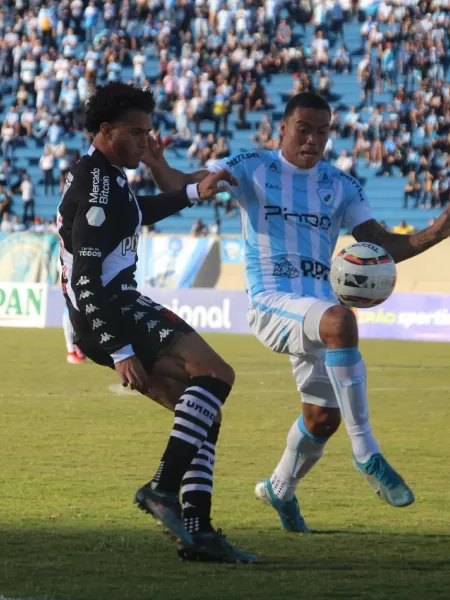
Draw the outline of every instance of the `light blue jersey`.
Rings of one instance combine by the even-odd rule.
[[[329,281],[330,264],[341,226],[351,230],[358,225],[372,218],[371,208],[362,187],[353,177],[325,162],[320,162],[313,169],[302,170],[289,163],[279,151],[257,151],[240,153],[216,162],[210,169],[215,172],[224,169],[229,170],[239,182],[239,186],[232,191],[240,203],[245,252],[246,289],[251,298],[262,292],[282,292],[327,299],[334,297]]]

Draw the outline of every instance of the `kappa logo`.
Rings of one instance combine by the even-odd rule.
[[[81,276],[76,285],[80,285],[81,286],[86,285],[91,281],[85,276]]]
[[[160,334],[160,342],[162,342],[169,334],[173,332],[173,330],[167,329],[163,329],[159,332]]]
[[[92,292],[88,290],[85,290],[80,293],[80,299],[84,299],[89,297],[90,296],[94,295],[93,292]]]
[[[149,332],[155,328],[159,323],[159,321],[151,320],[147,322],[147,328],[148,332]]]
[[[122,314],[123,314],[131,310],[132,308],[131,304],[130,306],[121,307],[121,310]]]
[[[134,313],[133,317],[134,315],[135,322],[137,322],[142,319],[145,315],[146,313],[141,311],[137,311],[139,312]]]
[[[99,308],[92,304],[88,304],[85,309],[86,314],[90,314],[98,310],[98,309]]]
[[[330,206],[334,202],[335,198],[335,193],[333,190],[327,189],[318,189],[317,192],[320,198],[326,205]]]
[[[107,323],[97,318],[93,320],[92,326],[93,330],[94,330],[100,327],[105,324]]]
[[[102,344],[106,342],[107,342],[115,337],[116,336],[111,335],[107,333],[102,333],[100,343]]]

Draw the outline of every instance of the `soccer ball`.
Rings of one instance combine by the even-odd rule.
[[[358,308],[366,308],[378,305],[385,301],[392,293],[396,284],[397,272],[395,263],[390,255],[382,248],[374,243],[363,242],[350,245],[340,251],[331,264],[330,278],[331,286],[342,303],[348,306]]]

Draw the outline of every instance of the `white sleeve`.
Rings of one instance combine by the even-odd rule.
[[[343,216],[343,224],[351,233],[355,227],[356,227],[362,223],[374,218],[370,204],[366,194],[359,182],[349,175],[344,172],[341,176],[345,177],[343,185],[344,201],[346,205]]]

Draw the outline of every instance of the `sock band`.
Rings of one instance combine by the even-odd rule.
[[[326,366],[333,367],[352,366],[358,363],[362,358],[357,346],[348,348],[330,349],[326,349]]]
[[[197,473],[207,468],[207,473],[212,472],[210,460],[214,458],[206,453],[213,454],[214,446],[208,439],[209,430],[214,427],[214,436],[218,435],[215,423],[216,416],[231,390],[231,386],[219,379],[213,377],[205,376],[191,379],[191,385],[185,389],[175,409],[175,418],[169,441],[161,461],[158,485],[162,490],[172,493],[178,493],[184,476],[186,472],[195,472],[195,476],[189,477],[189,485],[203,485],[203,491],[212,491],[210,478],[201,478],[202,482],[197,482]],[[198,451],[206,441],[209,445],[204,448],[204,453],[197,457]]]
[[[182,494],[182,502],[184,523],[189,532],[194,533],[200,530],[206,531],[211,529],[211,504],[213,488],[213,477],[215,461],[215,447],[218,437],[220,428],[220,424],[214,423],[209,431],[208,436],[192,461],[187,472],[184,475],[181,488]]]
[[[297,422],[299,428],[303,435],[309,439],[312,442],[319,445],[323,445],[328,442],[329,438],[325,436],[319,436],[315,434],[310,432],[306,427],[304,421],[303,414],[301,414]]]

